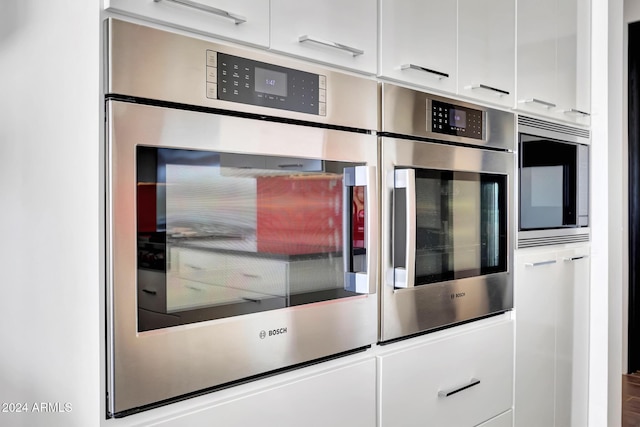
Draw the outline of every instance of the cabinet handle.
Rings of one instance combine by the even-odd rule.
[[[157,295],[157,291],[148,289],[142,289],[143,292],[151,295]]]
[[[586,255],[581,255],[583,256],[569,257],[564,258],[564,261],[570,262],[582,259],[588,258],[590,256]]]
[[[401,71],[402,70],[411,69],[425,72],[437,76],[439,80],[440,79],[445,78],[449,78],[449,74],[435,70],[423,67],[418,65],[412,64],[404,64],[400,66]]]
[[[405,267],[394,267],[394,288],[412,288],[415,284],[416,228],[416,194],[415,173],[415,169],[400,169],[395,171],[395,188],[406,188],[406,214],[405,221],[406,225],[405,248]]]
[[[242,272],[243,277],[254,279],[259,279],[261,276],[253,274],[243,273]]]
[[[204,290],[197,287],[191,285],[187,285],[184,287],[195,291],[201,292]]]
[[[550,260],[546,261],[531,263],[525,263],[524,265],[527,267],[536,267],[545,265],[549,265],[554,264],[558,261],[554,260]]]
[[[445,398],[480,384],[480,380],[473,378],[472,378],[468,384],[462,386],[447,390],[444,390],[438,391],[438,397],[441,398]]]
[[[191,269],[201,271],[205,269],[203,268],[195,265],[189,264],[185,264],[185,267],[187,267]]]
[[[465,89],[470,90],[479,89],[483,89],[495,92],[499,94],[501,96],[510,94],[510,92],[501,89],[486,85],[482,84],[474,84],[466,86],[465,85]]]
[[[552,108],[556,107],[556,104],[541,100],[534,98],[528,98],[530,99],[519,100],[519,103],[536,103],[544,106],[548,108]]]
[[[284,168],[300,168],[304,166],[304,165],[300,163],[295,163],[297,164],[280,164],[279,163],[278,168],[286,169]]]
[[[188,0],[165,0],[171,2],[193,8],[202,11],[210,13],[226,18],[233,20],[236,25],[246,22],[246,17],[239,15],[220,9],[209,6],[199,3]],[[159,2],[163,0],[153,0],[156,2]]]
[[[301,43],[305,42],[309,42],[318,44],[334,48],[351,53],[355,57],[361,55],[365,53],[363,50],[342,44],[317,38],[307,35],[300,36],[298,41]]]
[[[590,116],[590,113],[585,112],[583,111],[572,108],[570,109],[565,111],[564,113],[567,114],[573,114],[585,116]]]

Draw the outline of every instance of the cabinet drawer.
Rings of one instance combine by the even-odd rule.
[[[268,48],[269,42],[269,2],[258,0],[188,0],[189,5],[169,0],[105,0],[104,5],[105,9],[147,19],[175,27],[232,40]]]
[[[390,354],[379,356],[379,368],[380,418],[382,427],[396,426],[399,420],[403,420],[403,426],[417,426],[432,425],[452,427],[458,426],[465,427],[477,425],[512,408],[513,372],[513,321],[506,321],[458,334],[447,334],[431,342],[406,348]]]
[[[205,251],[186,249],[181,249],[172,255],[172,263],[177,263],[177,275],[182,278],[203,283],[268,295],[283,296],[287,295],[287,262],[276,260],[254,258],[250,256],[236,255]]]

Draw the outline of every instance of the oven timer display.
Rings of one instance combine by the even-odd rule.
[[[458,136],[476,139],[483,139],[483,112],[480,110],[459,106],[433,100],[431,103],[431,131],[435,133]]]

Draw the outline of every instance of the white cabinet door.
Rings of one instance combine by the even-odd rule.
[[[416,338],[419,344],[410,346],[379,356],[378,366],[380,427],[436,426],[463,427],[478,425],[512,408],[513,376],[513,322],[509,320],[484,327],[480,327],[456,333],[454,328],[439,335]]]
[[[557,31],[557,80],[558,106],[559,112],[563,114],[565,119],[586,125],[590,125],[590,0],[558,0],[558,19],[559,23]]]
[[[178,2],[171,0],[104,0],[105,9],[147,19],[156,22],[171,26],[248,44],[264,47],[269,47],[269,2],[260,0],[182,0]]]
[[[380,0],[380,55],[379,76],[441,91],[455,93],[457,77],[456,71],[457,27],[457,14],[456,1],[425,0],[421,1],[403,0]]]
[[[537,114],[552,116],[557,115],[556,111],[558,102],[556,94],[556,50],[557,0],[518,0],[517,7],[517,108]]]
[[[555,426],[579,427],[587,425],[588,401],[588,379],[589,295],[589,287],[590,283],[589,274],[589,245],[580,248],[563,251],[559,253],[559,260],[562,264],[562,282],[558,285],[556,319],[556,399]]]
[[[310,0],[271,0],[271,49],[312,60],[371,74],[375,74],[377,53],[377,0],[353,0],[349,1],[333,0],[314,1]]]
[[[509,107],[513,105],[515,94],[515,0],[458,0],[458,93],[464,96]]]
[[[523,255],[517,253],[515,257],[514,305],[516,312],[515,393],[514,411],[515,425],[519,427],[536,427],[545,426],[550,427],[554,425],[555,390],[555,330],[556,292],[561,281],[561,265],[556,251],[537,251]]]

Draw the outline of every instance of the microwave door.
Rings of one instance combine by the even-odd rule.
[[[415,169],[399,169],[395,171],[395,188],[394,192],[397,209],[397,215],[394,216],[394,228],[393,232],[394,240],[394,287],[402,289],[415,287],[416,229],[416,194]],[[400,202],[404,197],[404,203]]]

